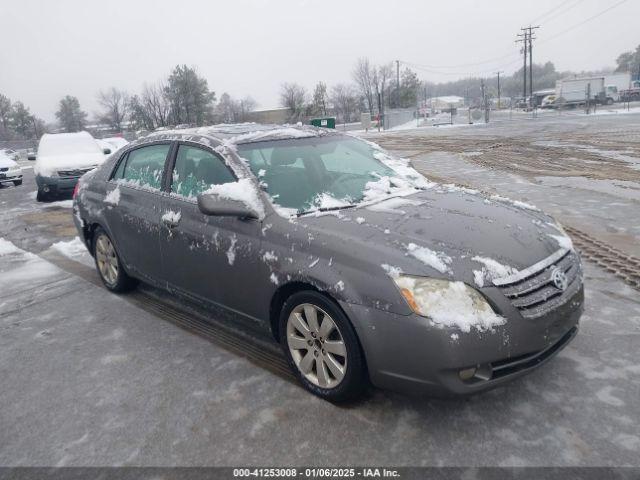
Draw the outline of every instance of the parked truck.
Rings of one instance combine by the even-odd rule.
[[[620,99],[625,102],[630,101],[636,101],[640,100],[640,79],[631,82],[630,86],[627,89],[620,91]]]
[[[631,75],[628,71],[624,73],[618,73],[605,76],[605,97],[608,104],[615,102],[623,101],[622,92],[630,89],[631,83]]]

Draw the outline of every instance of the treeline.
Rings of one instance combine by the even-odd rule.
[[[290,110],[289,121],[294,122],[307,117],[333,115],[340,121],[348,122],[359,119],[360,112],[369,112],[375,115],[389,108],[414,108],[420,94],[421,82],[416,73],[406,66],[400,71],[391,64],[374,65],[366,57],[357,60],[351,75],[351,82],[339,83],[330,88],[323,82],[318,82],[311,94],[301,85],[294,83],[282,83],[280,94],[280,105]]]
[[[374,116],[391,108],[414,108],[431,97],[453,95],[466,98],[469,103],[477,102],[481,95],[481,81],[489,97],[498,96],[498,77],[467,78],[441,83],[420,80],[417,73],[410,68],[392,63],[376,65],[362,57],[356,61],[348,81],[329,86],[319,81],[310,92],[301,84],[286,82],[280,86],[280,105],[287,110],[286,121],[295,122],[318,116],[336,116],[340,122],[358,121],[362,112],[369,112]],[[205,79],[192,67],[177,65],[166,78],[156,83],[144,84],[140,92],[132,94],[114,87],[97,92],[97,99],[101,111],[92,114],[92,122],[107,127],[116,132],[127,130],[154,130],[161,127],[245,122],[255,118],[250,114],[258,105],[252,97],[234,98],[225,92],[218,98]],[[52,128],[30,112],[29,108],[19,101],[13,101],[0,93],[0,140],[28,139],[36,138]],[[89,116],[82,108],[77,97],[68,95],[60,100],[56,114],[57,130],[72,132],[88,128]],[[556,80],[574,75],[602,74],[607,72],[559,72],[552,62],[533,65],[534,90],[554,88]],[[523,73],[522,68],[508,76],[500,76],[500,94],[503,98],[522,96]],[[616,60],[616,71],[630,71],[640,77],[640,45],[635,50],[622,53]]]
[[[207,80],[198,74],[195,68],[184,65],[177,65],[166,78],[156,83],[143,85],[141,92],[132,95],[126,91],[113,87],[97,92],[97,101],[101,109],[93,114],[90,121],[88,113],[83,109],[77,97],[68,95],[59,100],[56,114],[57,126],[46,125],[44,121],[36,117],[20,102],[13,102],[5,96],[0,94],[0,140],[12,140],[37,138],[47,131],[75,132],[87,129],[91,123],[106,127],[115,132],[121,132],[125,130],[152,130],[162,127],[181,125],[191,125],[195,126],[225,122],[244,122],[248,113],[256,108],[256,102],[250,97],[235,99],[223,92],[218,102],[215,92],[209,89]]]
[[[46,125],[44,121],[31,113],[29,108],[19,101],[14,102],[6,96],[0,93],[0,140],[28,139],[37,138],[46,131]]]

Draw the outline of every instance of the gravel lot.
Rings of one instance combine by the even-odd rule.
[[[640,294],[590,262],[585,264],[586,308],[578,338],[545,367],[500,389],[466,399],[436,400],[376,391],[360,403],[341,408],[316,399],[257,357],[243,356],[208,336],[187,330],[167,315],[158,314],[166,300],[158,292],[148,291],[150,302],[140,303],[135,295],[115,296],[98,286],[87,253],[67,258],[50,245],[75,237],[68,203],[35,204],[33,173],[26,163],[24,186],[0,188],[0,235],[25,251],[0,256],[0,466],[101,465],[299,465],[352,464],[479,466],[505,465],[640,466],[640,362],[637,355],[640,332]],[[640,114],[585,116],[578,115],[498,122],[485,126],[422,129],[375,135],[375,140],[410,158],[429,177],[476,186],[537,204],[567,224],[640,257]],[[278,350],[255,339],[275,359]]]

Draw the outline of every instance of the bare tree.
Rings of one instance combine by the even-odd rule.
[[[247,96],[239,100],[232,98],[229,94],[225,92],[221,96],[219,101],[215,109],[215,113],[217,116],[219,121],[226,123],[231,123],[246,122],[249,117],[249,113],[255,109],[257,102],[252,97]]]
[[[372,82],[374,86],[377,104],[378,106],[378,113],[382,113],[384,111],[385,99],[385,93],[388,83],[392,77],[393,73],[393,69],[391,64],[386,64],[373,69],[373,75]]]
[[[356,89],[352,85],[346,84],[337,84],[331,88],[329,99],[338,116],[345,123],[350,121],[353,114],[357,112],[358,100]]]
[[[248,121],[249,113],[256,109],[257,105],[258,105],[256,101],[250,96],[246,96],[237,102],[238,112],[237,118],[239,122],[244,122]]]
[[[164,82],[160,82],[150,85],[146,84],[143,86],[142,97],[142,103],[147,113],[152,120],[155,127],[153,128],[167,126],[171,109],[171,104],[165,93],[166,89]]]
[[[321,115],[326,116],[327,114],[326,108],[327,90],[326,84],[323,82],[318,82],[314,90],[312,102],[312,114],[317,115]]]
[[[98,103],[102,106],[103,110],[99,117],[100,120],[108,124],[117,131],[122,131],[122,125],[129,113],[129,106],[130,98],[127,92],[126,92],[113,87],[105,91],[100,91],[97,97]]]
[[[285,83],[281,85],[280,100],[280,104],[290,110],[289,122],[295,122],[300,120],[304,114],[307,94],[305,88],[298,84],[294,83]]]
[[[373,107],[374,103],[373,96],[373,77],[375,70],[371,65],[368,59],[364,57],[360,57],[357,61],[352,74],[354,80],[366,102],[369,112],[373,113]]]

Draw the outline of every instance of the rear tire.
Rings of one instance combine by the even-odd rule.
[[[363,395],[368,386],[365,361],[356,333],[350,321],[335,302],[327,296],[315,291],[303,291],[294,294],[285,302],[280,313],[279,333],[281,346],[292,369],[303,386],[312,393],[328,401],[337,403],[355,400]]]
[[[14,186],[17,186],[15,187],[22,185],[22,178],[21,180],[17,180],[13,181]]]
[[[45,193],[39,189],[38,188],[36,199],[39,202],[43,202],[48,200],[48,194]]]
[[[94,233],[92,241],[92,249],[98,273],[103,283],[108,290],[117,293],[122,293],[130,290],[135,287],[137,282],[125,272],[119,257],[111,240],[107,234],[101,227],[97,227]]]

